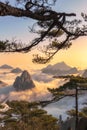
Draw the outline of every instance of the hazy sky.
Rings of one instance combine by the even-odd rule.
[[[32,20],[30,19],[21,18],[7,17],[0,17],[0,38],[1,40],[6,39],[11,39],[13,38],[18,40],[18,41],[20,40],[24,42],[28,42],[34,38],[34,35],[29,33],[28,25],[29,26],[33,25],[32,24]],[[58,53],[51,62],[51,64],[58,63],[56,62],[64,61],[68,64],[72,66],[75,66],[81,68],[87,68],[87,58],[86,60],[87,54],[87,38],[85,37],[81,38],[77,39],[79,40],[73,41],[73,44],[71,48],[67,50],[63,50]],[[31,55],[30,53],[26,54],[7,54],[1,54],[0,52],[0,65],[7,63],[8,64],[15,66],[20,66],[24,68],[30,67],[31,68],[36,68],[43,67],[43,65],[33,65]],[[70,12],[74,12],[78,14],[80,14],[82,12],[87,12],[87,0],[57,0],[56,7],[55,7],[59,12],[61,11]],[[12,4],[15,0],[11,0]],[[4,1],[6,0],[2,0],[0,1]]]

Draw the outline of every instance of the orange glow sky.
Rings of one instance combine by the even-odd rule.
[[[87,39],[85,36],[84,38],[80,38],[77,40],[73,41],[73,45],[67,50],[62,50],[57,53],[54,57],[49,64],[53,64],[57,63],[58,62],[64,61],[69,65],[77,67],[80,69],[82,69],[87,68]],[[7,54],[3,53],[5,54],[0,54],[1,63],[0,64],[9,64],[16,67],[20,67],[26,69],[28,68],[35,69],[37,68],[38,69],[43,67],[47,65],[48,65],[48,64],[44,65],[34,64],[32,62],[32,57],[31,53],[22,54],[17,53],[19,54],[14,53],[16,54],[11,54],[11,53],[9,54],[5,53]],[[35,53],[34,50],[32,53]]]

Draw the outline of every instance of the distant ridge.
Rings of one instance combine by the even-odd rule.
[[[17,68],[11,70],[11,73],[21,73],[23,71],[21,69],[17,67]]]
[[[86,69],[83,74],[82,77],[87,78],[87,69]]]
[[[71,67],[64,62],[60,62],[58,63],[53,65],[52,67],[55,69],[64,70],[68,70],[72,68],[73,67]]]
[[[72,67],[68,65],[64,62],[61,62],[53,65],[49,65],[41,70],[43,71],[41,72],[54,75],[62,76],[63,75],[74,74],[78,73],[78,72],[77,68],[73,67]]]
[[[13,67],[9,65],[5,64],[1,66],[0,65],[0,69],[13,69]]]

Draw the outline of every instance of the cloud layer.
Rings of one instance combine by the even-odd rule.
[[[10,87],[5,87],[0,89],[0,100],[2,100],[6,98],[10,100],[25,100],[30,101],[43,100],[47,100],[51,98],[52,98],[52,96],[47,89],[48,88],[55,88],[59,86],[65,82],[65,80],[63,79],[55,79],[51,76],[46,74],[41,73],[40,71],[35,71],[37,72],[32,71],[31,74],[31,76],[34,82],[36,87],[30,90],[22,91],[20,92],[16,92],[13,88],[12,86],[12,89],[10,85]],[[1,76],[2,79],[4,75],[5,75],[5,76],[4,80],[9,82],[10,83],[14,84],[13,83],[17,75],[15,75],[8,73],[8,74],[2,74],[2,78]]]

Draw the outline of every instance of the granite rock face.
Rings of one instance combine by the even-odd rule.
[[[29,75],[28,71],[24,70],[20,77],[18,76],[15,81],[13,85],[13,87],[17,90],[15,91],[20,91],[33,88],[35,87],[35,85],[32,80],[30,74]]]

